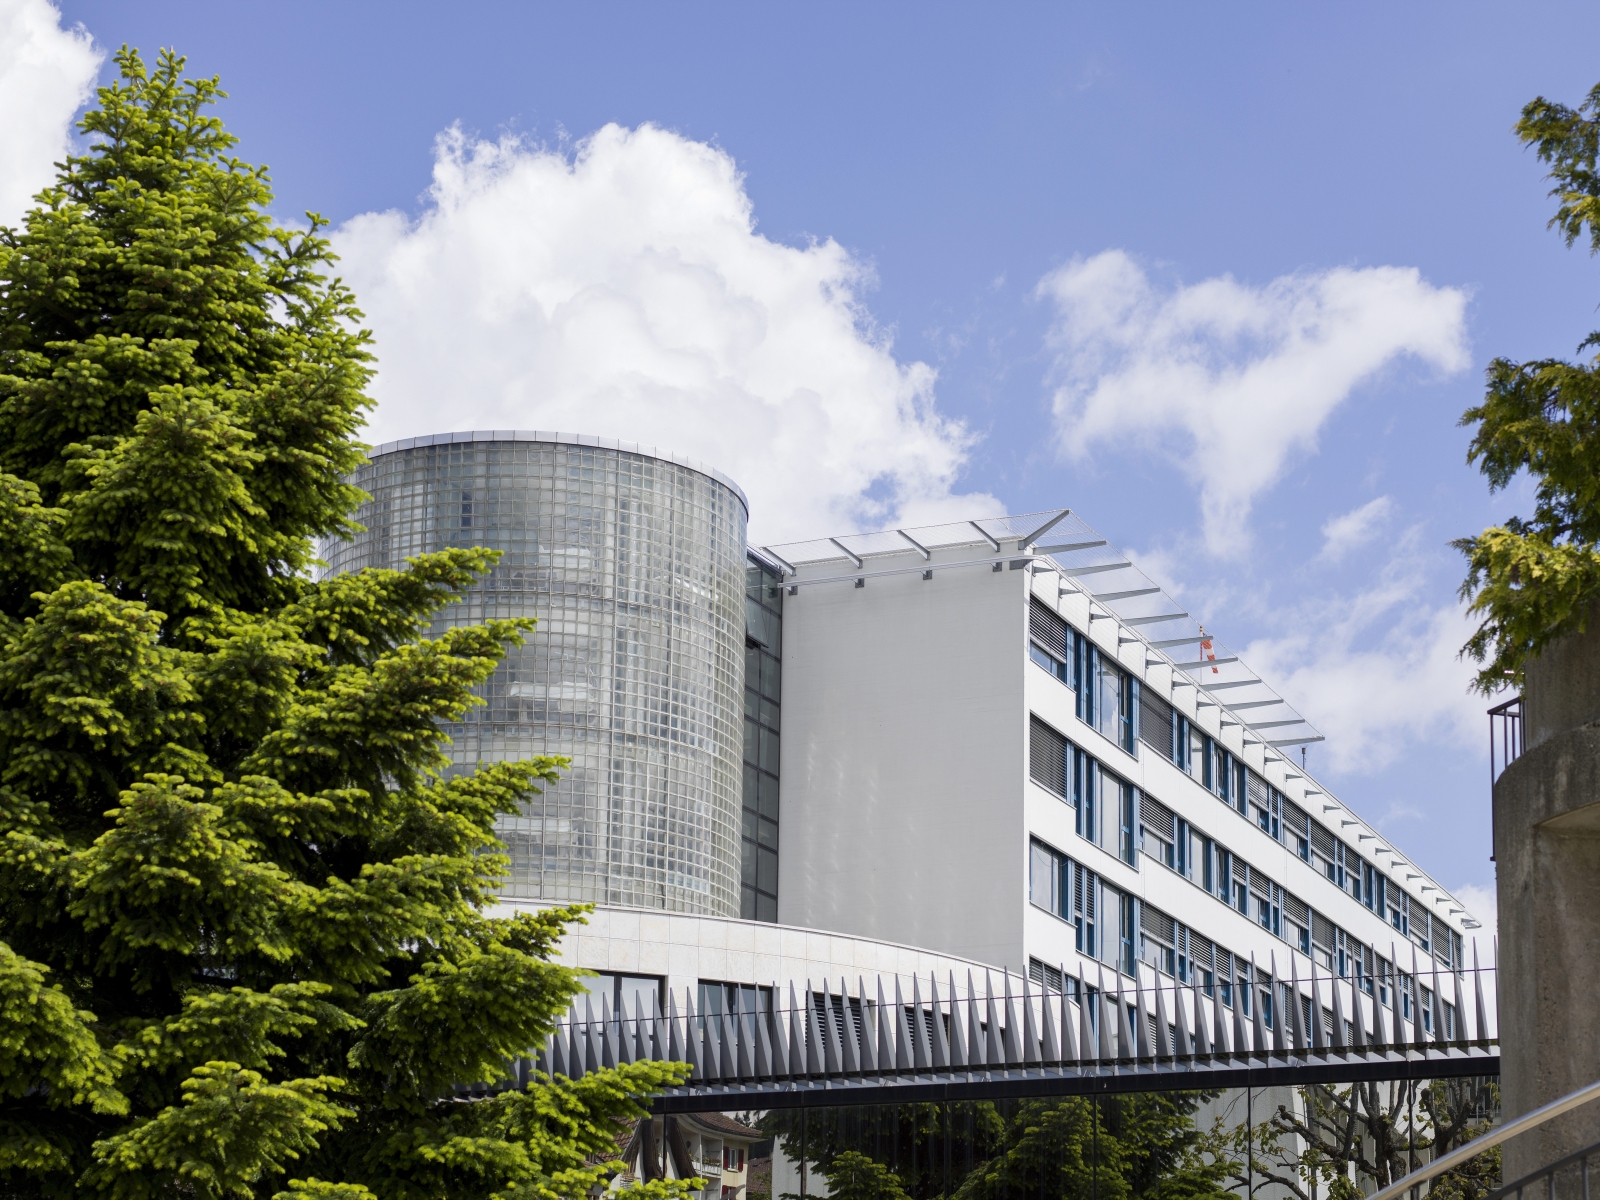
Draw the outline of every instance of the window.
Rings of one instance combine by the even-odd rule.
[[[1067,784],[1068,759],[1071,747],[1065,738],[1036,716],[1030,717],[1030,775],[1034,781],[1062,799],[1071,799]]]
[[[1037,959],[1030,957],[1029,964],[1029,978],[1050,991],[1059,992],[1063,991],[1063,973],[1059,968],[1048,965]]]
[[[663,980],[659,977],[626,975],[608,972],[601,972],[591,976],[580,976],[579,981],[589,996],[597,1019],[601,1014],[601,1003],[603,998],[609,1012],[615,1014],[621,1005],[630,1018],[641,1012],[648,1016],[652,1011],[652,1001],[659,1004],[662,997]],[[579,1010],[582,1014],[582,1000],[578,999]]]
[[[1071,664],[1076,634],[1059,615],[1035,597],[1031,600],[1029,616],[1030,658],[1060,682],[1069,686],[1075,686]]]
[[[1081,644],[1074,671],[1081,675],[1082,686],[1077,688],[1077,716],[1131,755],[1135,752],[1136,715],[1140,689],[1136,680],[1094,645],[1085,640]]]
[[[773,1010],[773,991],[771,987],[716,981],[700,980],[698,988],[699,1016],[701,1021],[708,1017],[718,1017],[734,1014],[735,1008],[750,1034],[755,1036],[757,1016],[769,1016]]]
[[[1140,689],[1140,739],[1158,755],[1170,761],[1174,758],[1174,724],[1175,712],[1171,704],[1148,686]]]
[[[782,611],[782,580],[752,558],[747,562],[745,610],[746,627],[744,752],[741,847],[741,918],[773,922],[777,921],[778,853],[778,791],[780,732]]]
[[[1146,793],[1140,793],[1138,798],[1139,818],[1139,845],[1143,853],[1156,859],[1170,868],[1176,868],[1175,836],[1175,817],[1170,809]]]
[[[1098,936],[1098,913],[1104,909],[1103,890],[1098,877],[1079,864],[1073,863],[1071,867],[1072,881],[1070,920],[1076,928],[1075,949],[1092,958],[1099,959],[1102,953],[1101,940]]]
[[[1074,746],[1072,756],[1072,796],[1076,811],[1075,831],[1095,845],[1103,845],[1100,802],[1101,776],[1097,761]]]
[[[1170,976],[1177,976],[1177,926],[1171,917],[1146,903],[1139,905],[1140,936],[1139,947],[1139,958],[1153,968]]]
[[[1139,930],[1139,900],[1130,894],[1118,894],[1120,949],[1116,960],[1119,969],[1129,976],[1134,976],[1136,971]]]
[[[1118,798],[1118,810],[1120,817],[1119,856],[1129,865],[1137,867],[1138,861],[1136,802],[1136,791],[1132,786],[1113,776],[1105,775],[1104,780],[1107,792]]]
[[[1310,829],[1312,822],[1308,814],[1285,796],[1281,801],[1283,825],[1285,832],[1288,836],[1288,843],[1298,856],[1307,862],[1311,861]]]
[[[1067,859],[1042,842],[1033,839],[1030,849],[1030,864],[1029,897],[1031,903],[1053,914],[1066,917],[1064,901],[1066,892],[1063,882]]]

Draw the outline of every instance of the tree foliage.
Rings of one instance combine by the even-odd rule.
[[[1313,1085],[1297,1088],[1297,1104],[1279,1105],[1266,1121],[1254,1126],[1219,1119],[1206,1140],[1206,1147],[1217,1159],[1229,1162],[1227,1177],[1236,1185],[1276,1184],[1298,1200],[1355,1200],[1392,1184],[1413,1170],[1488,1131],[1498,1107],[1498,1084],[1491,1078],[1430,1081],[1371,1081],[1344,1086]],[[1433,1181],[1433,1191],[1458,1200],[1482,1200],[1499,1185],[1500,1152],[1495,1148]]]
[[[298,232],[273,222],[267,173],[230,155],[235,141],[207,109],[224,93],[167,52],[152,69],[124,48],[119,76],[81,123],[91,147],[66,161],[21,228],[0,233],[0,815],[0,1194],[34,1196],[391,1198],[576,1196],[610,1174],[617,1120],[641,1113],[636,1096],[680,1078],[678,1065],[642,1064],[498,1093],[510,1058],[541,1042],[579,984],[549,957],[574,909],[503,919],[486,915],[505,861],[493,824],[564,765],[548,757],[449,774],[439,722],[459,719],[503,654],[533,623],[502,619],[422,638],[432,614],[495,560],[491,551],[459,549],[411,559],[408,568],[313,581],[314,538],[346,534],[360,493],[342,480],[356,464],[372,358],[353,297],[328,271],[333,259],[314,213]],[[457,1100],[458,1086],[491,1084],[489,1099]]]
[[[1600,357],[1579,364],[1553,359],[1520,362],[1498,357],[1488,366],[1486,399],[1465,413],[1460,424],[1476,427],[1468,457],[1487,477],[1492,492],[1502,490],[1526,470],[1536,486],[1535,511],[1454,543],[1468,558],[1469,572],[1460,592],[1480,624],[1463,649],[1480,667],[1476,686],[1486,694],[1521,680],[1525,663],[1562,635],[1584,630],[1600,591]],[[1515,131],[1549,165],[1557,211],[1550,221],[1571,247],[1587,230],[1591,254],[1600,252],[1600,88],[1599,84],[1576,110],[1540,97],[1525,107]],[[1578,353],[1600,345],[1599,331],[1579,345]]]
[[[800,1116],[775,1110],[762,1120],[762,1127],[779,1135],[780,1153],[826,1178],[832,1197],[846,1193],[854,1200],[1000,1200],[1007,1196],[1044,1196],[1084,1200],[1223,1200],[1230,1163],[1206,1133],[1196,1128],[1194,1115],[1211,1094],[1194,1091],[1053,1099],[821,1109]]]

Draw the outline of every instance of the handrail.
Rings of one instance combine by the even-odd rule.
[[[1396,1200],[1412,1188],[1469,1160],[1477,1155],[1594,1099],[1600,1099],[1600,1080],[1536,1109],[1513,1121],[1460,1147],[1378,1192],[1367,1200]]]
[[[1503,1186],[1490,1194],[1485,1200],[1498,1200],[1514,1192],[1519,1193],[1530,1184],[1555,1173],[1565,1167],[1591,1157],[1600,1157],[1600,1143],[1595,1143],[1525,1176],[1511,1184]]]

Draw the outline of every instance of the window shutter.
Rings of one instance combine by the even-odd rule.
[[[1146,903],[1140,905],[1140,923],[1142,931],[1170,948],[1174,943],[1174,922],[1171,917]]]
[[[1320,913],[1315,913],[1313,917],[1312,932],[1313,939],[1316,944],[1326,949],[1335,949],[1337,942],[1337,933],[1333,924]]]
[[[1317,823],[1313,823],[1311,827],[1311,840],[1314,850],[1325,859],[1331,862],[1336,861],[1336,840],[1329,830]]]
[[[1140,819],[1146,829],[1170,843],[1174,838],[1174,814],[1169,808],[1142,791],[1139,797]]]
[[[1030,774],[1034,780],[1058,796],[1067,797],[1067,743],[1064,737],[1037,717],[1031,717],[1030,734]]]
[[[1068,661],[1068,627],[1065,621],[1036,597],[1031,599],[1029,618],[1029,633],[1031,638],[1063,662]]]
[[[1264,780],[1252,771],[1247,771],[1247,790],[1250,803],[1264,809],[1270,809],[1270,802],[1268,786]]]
[[[1308,836],[1308,831],[1311,825],[1309,814],[1285,796],[1282,800],[1282,819],[1285,827],[1302,837]]]
[[[1173,757],[1173,710],[1171,704],[1149,687],[1141,687],[1139,691],[1140,714],[1139,737],[1154,751],[1170,761]]]

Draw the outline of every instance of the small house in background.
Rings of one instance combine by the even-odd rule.
[[[706,1180],[702,1200],[749,1200],[747,1193],[752,1147],[765,1147],[771,1138],[760,1130],[717,1112],[655,1117],[636,1123],[621,1156],[627,1168],[613,1181],[612,1190],[618,1192],[637,1180],[700,1178]]]

